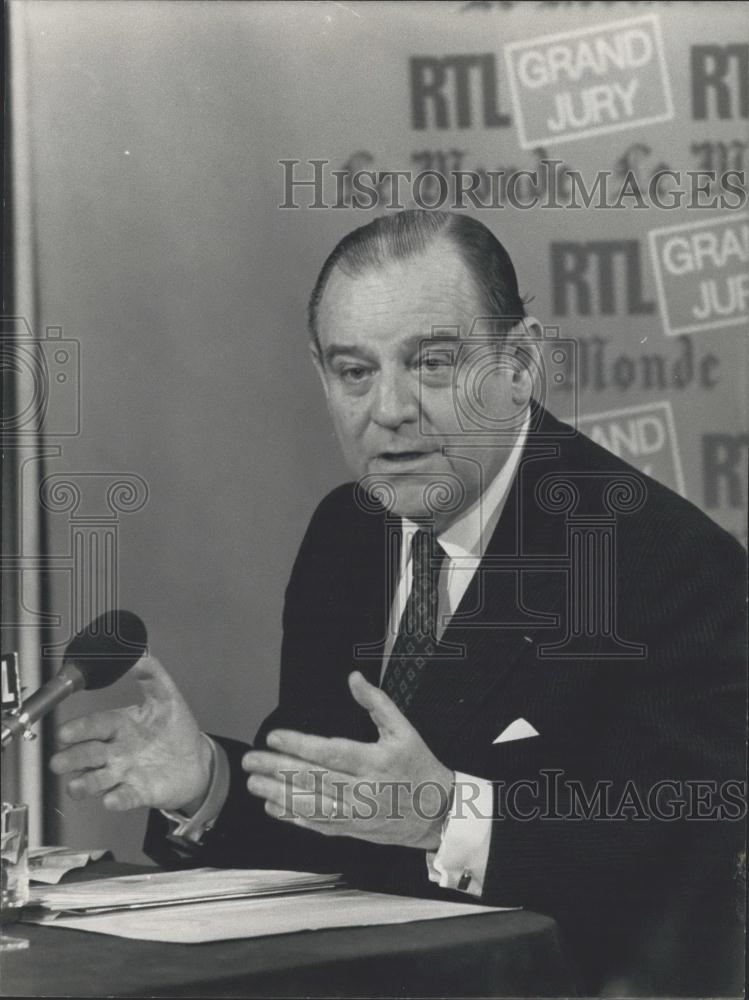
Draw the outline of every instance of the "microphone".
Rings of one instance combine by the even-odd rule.
[[[1,744],[3,748],[21,733],[31,739],[30,726],[54,709],[60,702],[78,690],[92,690],[106,687],[120,678],[140,659],[147,647],[147,633],[145,625],[136,614],[124,610],[108,611],[88,624],[85,629],[75,635],[66,648],[60,672],[35,692],[17,709],[2,720]]]

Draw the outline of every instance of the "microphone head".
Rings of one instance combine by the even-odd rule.
[[[124,610],[113,610],[100,615],[73,638],[66,648],[63,658],[63,668],[73,664],[83,678],[83,688],[87,690],[102,688],[114,683],[138,661],[147,648],[147,632],[143,621],[134,613]]]

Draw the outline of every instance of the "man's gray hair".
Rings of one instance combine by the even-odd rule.
[[[381,216],[344,236],[330,253],[323,265],[310,297],[308,308],[308,323],[311,336],[317,343],[319,307],[331,272],[336,267],[351,277],[366,270],[380,268],[391,262],[422,254],[439,239],[446,239],[453,245],[475,280],[487,317],[494,321],[494,331],[504,334],[526,316],[523,300],[520,295],[514,266],[506,249],[484,224],[469,216],[453,212],[417,209],[411,209]]]

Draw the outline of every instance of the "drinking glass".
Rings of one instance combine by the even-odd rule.
[[[22,909],[28,902],[29,894],[28,847],[27,841],[28,821],[28,806],[19,804],[2,803],[2,814],[0,840],[0,920],[3,930],[0,934],[0,952],[4,952],[25,949],[30,945],[27,939],[4,933],[5,925],[17,922],[20,918]]]

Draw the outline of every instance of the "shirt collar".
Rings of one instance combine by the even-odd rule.
[[[505,500],[513,480],[527,436],[530,422],[529,408],[520,431],[503,466],[481,496],[462,514],[437,536],[438,542],[450,559],[470,557],[482,559],[501,513]],[[403,529],[417,530],[418,525],[403,517]]]

